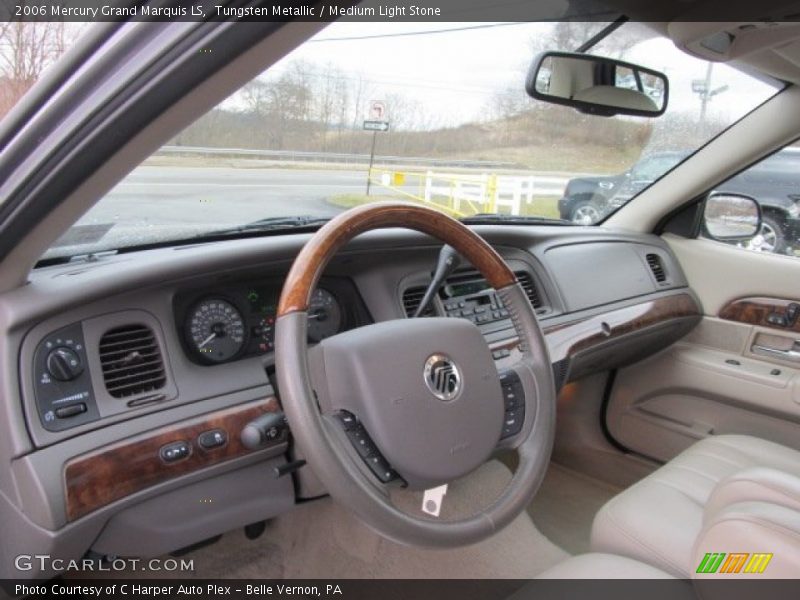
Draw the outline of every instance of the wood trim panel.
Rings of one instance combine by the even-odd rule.
[[[725,305],[719,312],[719,318],[731,321],[774,329],[778,331],[800,333],[800,318],[792,326],[786,327],[772,324],[767,321],[767,316],[773,313],[785,315],[787,306],[792,303],[800,303],[800,301],[762,297],[748,297],[733,301]]]
[[[354,208],[338,215],[323,226],[303,248],[295,260],[285,281],[277,312],[278,317],[293,312],[306,311],[310,300],[310,295],[325,266],[339,248],[361,233],[374,229],[394,227],[410,228],[430,235],[451,245],[479,271],[496,290],[513,284],[516,280],[515,275],[498,253],[477,234],[453,218],[431,208],[409,204],[392,202],[380,202]]]
[[[161,428],[129,440],[123,440],[70,460],[66,463],[64,471],[67,521],[72,521],[106,505],[152,486],[206,467],[246,455],[252,451],[242,445],[239,434],[247,423],[265,413],[278,411],[280,407],[275,396],[256,403],[233,407],[184,422]],[[182,440],[189,442],[192,450],[188,457],[173,463],[164,463],[159,456],[160,449],[166,444]],[[216,428],[224,429],[229,436],[225,446],[207,451],[198,447],[197,438],[203,432]],[[275,443],[283,443],[284,438]]]
[[[556,362],[600,343],[615,339],[640,329],[673,319],[689,317],[701,317],[700,309],[693,297],[688,294],[679,294],[647,301],[643,303],[610,311],[603,314],[544,328],[544,332],[549,346],[552,361]]]

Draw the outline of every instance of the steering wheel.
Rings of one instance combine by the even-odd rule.
[[[330,495],[380,534],[399,543],[432,547],[448,547],[471,544],[491,536],[525,510],[540,485],[549,462],[554,437],[556,392],[547,346],[531,304],[508,265],[481,237],[453,218],[429,208],[401,203],[374,203],[343,212],[321,227],[298,254],[285,282],[277,311],[275,362],[282,404],[293,435]],[[338,249],[361,232],[387,227],[404,227],[426,233],[452,246],[485,277],[509,311],[522,350],[520,359],[509,369],[499,374],[488,346],[477,326],[467,319],[437,317],[380,322],[337,334],[308,349],[306,333],[310,298],[323,269]],[[488,461],[498,446],[516,449],[520,462],[508,486],[491,505],[466,518],[447,521],[400,511],[390,500],[390,486],[405,485],[412,489],[428,489],[461,478]],[[507,413],[522,421],[508,434]]]

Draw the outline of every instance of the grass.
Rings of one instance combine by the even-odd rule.
[[[540,216],[554,218],[560,218],[557,203],[559,196],[539,196],[533,198],[530,204],[523,202],[521,208],[521,214],[527,216]]]
[[[365,204],[381,201],[391,200],[408,199],[407,197],[400,195],[394,195],[383,193],[368,195],[362,194],[342,194],[326,199],[329,204],[346,209]],[[553,218],[559,218],[559,214],[557,206],[558,196],[539,196],[533,198],[530,203],[522,202],[520,215],[525,216],[533,216]],[[425,205],[437,208],[436,204],[431,203]],[[449,212],[445,210],[441,212]]]
[[[362,165],[357,165],[342,163],[318,162],[292,162],[273,160],[257,159],[189,156],[155,155],[146,159],[140,166],[155,167],[203,168],[260,169],[293,170],[351,170],[360,168],[367,169]]]
[[[383,201],[395,201],[401,198],[394,196],[382,194],[370,194],[370,196],[363,194],[342,194],[328,198],[327,202],[332,205],[347,209],[365,204]]]
[[[470,150],[462,152],[451,152],[435,158],[464,159],[498,161],[518,165],[516,168],[494,169],[494,173],[543,172],[612,174],[624,171],[639,159],[639,147],[609,148],[598,146],[588,146],[577,148],[573,146],[550,146],[532,145],[523,147],[508,147]],[[285,169],[366,170],[366,165],[360,164],[317,162],[296,162],[237,157],[209,157],[189,155],[154,155],[143,161],[142,166],[167,167],[258,169]],[[471,169],[447,167],[446,172],[475,172]],[[402,168],[395,164],[392,168]]]
[[[621,172],[627,169],[638,160],[641,151],[640,147],[632,145],[621,148],[587,145],[578,147],[570,146],[531,145],[522,147],[510,147],[483,149],[451,154],[450,158],[500,161],[513,163],[535,171],[554,172],[612,174]]]

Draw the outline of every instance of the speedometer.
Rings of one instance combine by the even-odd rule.
[[[205,361],[219,363],[232,359],[241,351],[245,343],[245,327],[242,316],[238,309],[228,301],[217,298],[207,298],[196,305],[189,315],[187,325],[187,337],[193,351]]]

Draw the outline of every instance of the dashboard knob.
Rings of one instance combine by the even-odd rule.
[[[49,373],[53,378],[62,381],[69,381],[74,379],[80,375],[84,369],[80,356],[72,349],[64,347],[54,348],[47,356],[46,366]]]

